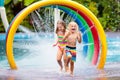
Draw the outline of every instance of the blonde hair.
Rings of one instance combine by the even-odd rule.
[[[66,29],[66,23],[62,20],[58,20],[57,23],[61,22],[59,23],[61,24],[65,27],[64,28],[63,32],[65,33]],[[56,35],[58,31],[58,28],[57,26],[55,33],[56,31]]]
[[[70,30],[70,26],[74,24],[75,26],[76,24],[77,30],[78,32],[79,30],[79,28],[77,23],[73,21],[71,21],[68,25],[68,30]]]

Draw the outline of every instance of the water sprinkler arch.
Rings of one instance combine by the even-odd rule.
[[[100,58],[98,62],[97,68],[99,69],[103,69],[105,64],[107,51],[107,46],[105,33],[100,23],[93,13],[86,8],[80,4],[79,4],[76,2],[69,0],[60,0],[62,1],[55,0],[57,1],[51,0],[42,0],[44,1],[39,1],[27,7],[19,13],[20,14],[16,16],[12,22],[8,30],[6,37],[6,53],[8,61],[10,65],[11,69],[17,69],[17,66],[14,59],[13,52],[13,42],[14,36],[18,27],[18,26],[27,15],[33,11],[41,7],[51,5],[60,5],[69,6],[79,10],[86,14],[88,17],[89,15],[89,18],[93,21],[99,35],[99,36],[101,43],[101,53]]]

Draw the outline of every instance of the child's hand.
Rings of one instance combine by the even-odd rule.
[[[80,31],[77,31],[77,34],[80,35],[81,34]]]
[[[54,47],[58,44],[53,44],[53,48]]]
[[[81,34],[79,30],[77,33],[77,38],[79,43],[81,43]]]

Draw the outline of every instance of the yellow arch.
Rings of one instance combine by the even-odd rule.
[[[33,4],[24,9],[19,15],[20,16],[17,16],[10,26],[10,28],[7,35],[6,40],[6,52],[9,64],[10,64],[11,69],[17,69],[17,67],[14,59],[13,52],[13,42],[14,36],[18,27],[18,26],[21,22],[28,14],[37,9],[44,6],[53,5],[63,5],[73,7],[78,9],[79,10],[83,11],[86,15],[90,17],[90,18],[94,23],[98,32],[100,38],[101,44],[101,53],[99,62],[97,67],[99,68],[97,69],[101,69],[104,68],[104,65],[106,61],[107,48],[106,37],[105,33],[100,23],[93,13],[83,6],[82,5],[70,0],[42,0],[44,1],[40,1]]]

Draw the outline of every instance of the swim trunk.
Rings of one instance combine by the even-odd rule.
[[[76,47],[72,47],[66,46],[65,51],[66,51],[66,55],[67,57],[72,56],[71,60],[74,62],[76,62]]]

